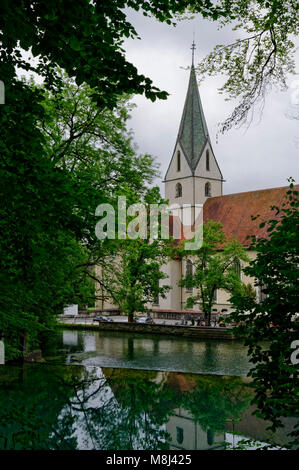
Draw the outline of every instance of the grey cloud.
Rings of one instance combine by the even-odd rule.
[[[156,86],[169,92],[170,96],[166,101],[151,102],[140,96],[133,98],[138,107],[133,111],[131,123],[141,153],[147,152],[156,156],[161,165],[161,171],[164,176],[173,151],[183,108],[188,83],[189,71],[181,69],[191,64],[191,53],[190,48],[193,37],[193,27],[195,32],[196,52],[196,59],[200,61],[217,43],[227,43],[236,39],[236,33],[227,27],[217,32],[217,24],[205,20],[197,19],[178,23],[176,28],[145,18],[141,14],[130,13],[130,17],[143,40],[128,40],[125,44],[128,59],[132,61],[140,72],[151,78]],[[291,109],[291,91],[287,92],[272,91],[267,98],[265,108],[260,123],[257,115],[249,129],[235,129],[219,137],[220,142],[216,143],[217,124],[225,119],[233,108],[233,103],[226,102],[223,95],[218,94],[217,90],[222,82],[221,78],[208,78],[200,86],[200,93],[215,154],[225,179],[224,193],[230,193],[288,185],[286,180],[290,175],[298,179],[298,161],[299,149],[295,139],[299,137],[298,121],[286,118]],[[164,186],[158,181],[162,191]],[[299,64],[299,52],[296,59]]]

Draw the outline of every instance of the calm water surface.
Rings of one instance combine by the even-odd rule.
[[[253,449],[266,443],[273,447],[284,447],[290,440],[287,435],[295,424],[295,418],[284,420],[285,427],[274,435],[267,430],[268,423],[258,419],[252,415],[253,409],[250,403],[253,397],[246,375],[249,365],[244,347],[240,341],[203,341],[171,337],[68,330],[64,330],[48,343],[43,353],[48,363],[0,366],[0,449],[65,449],[124,450],[137,449],[160,450],[169,449],[196,450],[236,448],[243,439],[252,441],[245,447]]]
[[[210,340],[206,341],[158,335],[119,333],[72,330],[63,330],[57,339],[54,350],[54,354],[50,352],[46,353],[47,360],[55,363],[60,362],[71,364],[91,365],[111,367],[137,368],[155,370],[165,370],[211,374],[246,376],[250,368],[250,364],[247,357],[247,349],[240,340]]]
[[[226,448],[241,439],[254,439],[251,449],[263,443],[282,445],[288,442],[286,434],[293,420],[286,421],[286,429],[274,436],[266,430],[267,424],[252,416],[250,404],[252,393],[244,378],[238,377],[179,373],[175,372],[93,367],[95,366],[29,364],[22,366],[0,366],[0,449],[79,449],[109,450],[146,449],[153,450],[174,449],[197,450]]]

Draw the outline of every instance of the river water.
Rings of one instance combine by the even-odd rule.
[[[244,447],[254,449],[267,444],[273,447],[284,447],[289,441],[287,434],[295,423],[293,418],[284,419],[284,427],[275,434],[267,430],[268,424],[252,415],[254,409],[251,403],[253,393],[246,375],[250,367],[244,346],[238,341],[204,341],[170,337],[68,330],[62,330],[47,346],[43,352],[47,362],[43,364],[10,365],[0,366],[0,449],[30,449],[155,450],[191,450],[220,449]]]
[[[247,355],[247,349],[241,341],[235,340],[203,340],[157,335],[104,332],[72,330],[63,330],[57,340],[54,357],[48,354],[47,360],[53,362],[61,362],[70,364],[93,365],[98,366],[171,371],[240,376],[246,376],[250,368],[250,364]]]

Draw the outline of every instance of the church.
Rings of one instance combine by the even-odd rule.
[[[282,187],[223,195],[223,187],[224,179],[214,152],[207,125],[197,83],[193,57],[186,97],[175,145],[163,183],[165,184],[165,199],[169,201],[170,206],[176,205],[182,208],[184,204],[191,206],[191,226],[196,221],[195,207],[203,206],[203,222],[211,220],[220,222],[227,237],[235,237],[245,248],[249,247],[250,241],[246,236],[253,235],[260,237],[267,237],[266,227],[260,228],[259,224],[274,217],[271,206],[275,205],[280,206],[284,201],[288,187]],[[156,303],[149,307],[156,311],[181,312],[185,310],[188,296],[192,295],[193,291],[179,285],[184,275],[192,273],[192,259],[185,258],[181,260],[175,259],[170,260],[162,269],[167,276],[162,282],[172,287],[165,298],[157,298]],[[219,312],[232,310],[229,301],[230,293],[220,290],[215,291],[213,310]],[[245,265],[240,263],[238,273],[242,282],[246,284],[251,284],[255,290],[258,300],[262,300],[263,294],[260,287],[255,285],[255,280],[245,275],[241,270]],[[96,307],[106,310],[113,307],[109,301],[100,301]],[[254,259],[257,254],[253,251],[247,251],[249,259]],[[259,214],[259,218],[254,221],[251,217]]]

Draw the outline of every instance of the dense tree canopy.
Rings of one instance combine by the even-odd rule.
[[[299,264],[298,243],[298,224],[299,220],[298,201],[298,191],[291,184],[286,196],[286,200],[282,207],[272,207],[273,211],[281,215],[270,220],[261,222],[261,226],[267,225],[268,238],[252,238],[252,249],[257,250],[257,257],[243,270],[246,274],[256,279],[256,285],[261,287],[264,295],[262,301],[246,296],[234,295],[231,299],[236,310],[232,315],[233,320],[241,323],[237,330],[245,339],[245,344],[249,346],[249,356],[254,368],[250,371],[256,394],[254,400],[258,407],[256,413],[263,418],[270,420],[274,429],[281,425],[281,416],[296,416],[298,412],[298,365],[292,361],[292,343],[298,339],[298,320],[296,316],[299,310],[298,293],[298,268]],[[294,433],[295,437],[293,445],[298,446],[298,427]],[[261,339],[267,340],[266,346],[262,347],[260,343]]]
[[[228,97],[241,97],[241,101],[231,118],[224,123],[223,130],[244,120],[254,104],[273,83],[285,86],[286,74],[293,70],[293,56],[295,49],[293,39],[298,33],[298,3],[293,0],[281,2],[277,0],[218,0],[214,2],[207,0],[116,0],[107,2],[78,0],[74,9],[71,0],[40,0],[33,2],[25,2],[17,0],[13,2],[2,2],[0,9],[0,52],[1,78],[5,83],[15,72],[14,67],[34,71],[47,80],[48,85],[55,84],[60,80],[55,68],[60,65],[71,77],[75,77],[77,85],[87,82],[95,91],[95,97],[99,105],[115,106],[117,97],[125,92],[143,94],[153,100],[167,97],[167,92],[160,90],[154,86],[151,79],[139,74],[135,66],[127,60],[122,46],[125,38],[139,38],[138,33],[128,19],[127,14],[130,9],[139,11],[146,16],[151,15],[159,21],[174,24],[178,17],[187,12],[198,14],[205,18],[218,21],[219,25],[232,24],[235,29],[241,31],[242,37],[232,44],[219,46],[205,59],[199,68],[200,74],[220,72],[228,75],[228,79],[223,88]],[[28,61],[29,51],[36,61]],[[25,56],[21,53],[20,48],[28,52]]]
[[[214,296],[217,289],[223,289],[231,293],[242,290],[242,284],[236,266],[241,260],[246,261],[248,260],[246,253],[241,244],[236,240],[228,240],[223,230],[221,223],[212,221],[203,225],[203,240],[202,245],[199,249],[183,253],[184,255],[188,255],[192,264],[192,273],[187,273],[180,284],[192,290],[192,294],[187,298],[187,307],[198,304],[205,314],[205,319],[209,326],[213,304],[215,303]]]
[[[14,93],[10,99],[1,110],[1,176],[0,191],[2,203],[0,248],[1,254],[0,328],[4,332],[8,359],[16,357],[22,353],[21,339],[25,329],[30,331],[28,348],[35,347],[42,332],[53,325],[55,315],[68,303],[94,303],[94,283],[87,275],[87,270],[93,262],[96,239],[95,234],[95,209],[99,203],[115,200],[117,193],[129,187],[137,196],[142,193],[158,172],[152,156],[137,154],[131,134],[126,128],[130,107],[124,98],[114,111],[99,109],[91,97],[92,92],[87,85],[79,87],[63,76],[59,92],[55,88],[50,92],[45,92],[43,88],[21,81],[12,82]]]

